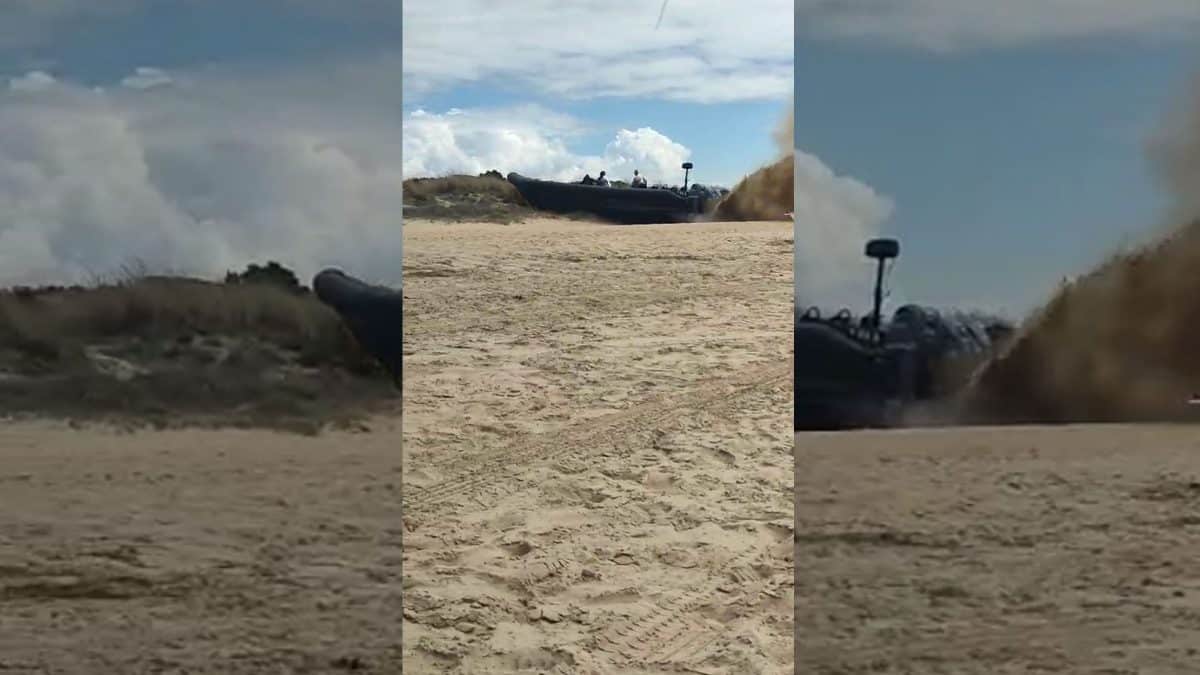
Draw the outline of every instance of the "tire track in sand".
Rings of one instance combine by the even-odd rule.
[[[744,371],[735,377],[701,380],[684,392],[667,394],[618,412],[561,430],[525,436],[494,450],[454,459],[429,467],[450,476],[431,485],[405,490],[402,499],[402,512],[412,527],[441,513],[448,507],[468,500],[484,508],[497,496],[506,496],[528,484],[519,478],[534,468],[553,461],[587,460],[586,456],[602,451],[627,453],[638,444],[627,442],[634,437],[673,427],[684,417],[683,411],[712,412],[735,405],[741,397],[755,391],[772,388],[792,378],[791,366],[773,363]]]
[[[531,484],[520,476],[545,463],[579,461],[596,452],[628,452],[645,445],[632,442],[635,438],[677,426],[686,411],[720,413],[723,409],[736,407],[745,396],[791,383],[791,364],[774,364],[747,370],[735,377],[700,381],[684,393],[669,394],[575,427],[531,436],[486,453],[451,460],[437,467],[452,473],[451,477],[424,488],[411,490],[404,498],[405,517],[419,520],[434,517],[451,505],[469,500],[486,509],[490,500]],[[727,602],[760,601],[766,596],[779,598],[792,575],[783,580],[759,575],[754,562],[764,551],[749,548],[710,571],[711,584],[644,604],[641,615],[612,624],[593,638],[595,647],[626,664],[695,664],[706,656],[724,628],[721,623],[697,614],[699,608],[712,604],[717,587],[725,587]]]
[[[705,662],[720,651],[720,641],[731,627],[717,618],[728,610],[743,611],[769,602],[790,601],[793,576],[790,567],[785,574],[780,566],[768,560],[771,554],[760,546],[742,550],[709,570],[704,580],[683,591],[670,592],[652,601],[640,603],[643,612],[610,624],[590,639],[593,648],[608,655],[614,665],[624,668],[646,668],[698,673],[723,672],[706,668]],[[772,386],[791,384],[790,364],[781,377],[772,380]],[[761,390],[747,387],[741,394],[749,395]]]
[[[711,654],[714,644],[729,627],[713,618],[702,616],[700,609],[718,604],[747,607],[772,599],[778,600],[790,594],[787,590],[792,580],[790,574],[783,578],[762,575],[756,570],[755,560],[763,551],[749,548],[713,570],[709,577],[713,583],[670,596],[650,605],[645,614],[610,625],[593,639],[595,648],[618,658],[623,666],[657,666],[682,668],[690,672],[708,672],[697,668]]]

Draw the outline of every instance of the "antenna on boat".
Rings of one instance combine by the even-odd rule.
[[[687,191],[688,183],[688,178],[690,170],[693,168],[693,164],[690,162],[684,162],[681,167],[685,170],[685,175],[683,188],[685,193]]]
[[[898,257],[900,249],[898,240],[889,238],[878,238],[867,241],[864,252],[866,256],[877,260],[877,269],[873,300],[872,323],[874,330],[877,336],[881,328],[881,312],[883,297],[883,278],[886,261]]]
[[[657,21],[655,26],[655,30],[657,31],[661,23],[663,17],[668,0],[664,0],[662,5],[660,9],[660,13]]]

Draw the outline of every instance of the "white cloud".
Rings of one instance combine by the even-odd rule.
[[[45,90],[55,85],[57,81],[54,77],[43,71],[31,71],[23,75],[9,80],[9,88],[14,91],[24,91],[24,92]]]
[[[585,173],[596,175],[603,169],[612,177],[627,179],[636,168],[651,181],[676,182],[680,164],[690,156],[691,150],[651,128],[619,129],[600,155],[576,154],[569,149],[570,139],[585,130],[581,122],[536,106],[521,106],[515,108],[483,110],[451,110],[441,114],[418,110],[407,116],[404,126],[404,170],[406,176],[431,176],[458,173],[474,174],[494,169],[504,172],[515,171],[529,176],[557,180],[577,180]]]
[[[570,3],[547,0],[407,0],[403,3],[405,91],[414,95],[467,82],[506,80],[564,97],[635,96],[694,102],[785,100],[793,89],[793,8],[790,0],[695,0],[668,4],[661,26],[654,30],[661,3],[642,0]]]
[[[824,307],[861,303],[863,286],[869,266],[862,254],[866,240],[879,235],[881,226],[890,215],[893,207],[891,200],[878,194],[873,188],[852,177],[838,175],[817,157],[796,149],[795,203],[796,225],[794,275],[796,290],[796,304],[802,308],[813,303]]]
[[[273,258],[308,277],[324,265],[342,265],[353,273],[388,283],[400,279],[401,145],[379,140],[400,137],[400,122],[374,102],[382,88],[341,96],[310,97],[329,73],[307,71],[314,80],[289,91],[286,76],[240,79],[214,73],[181,77],[185,86],[158,89],[155,96],[119,86],[98,92],[65,82],[41,90],[0,92],[0,285],[85,281],[140,259],[151,269],[211,275]]]
[[[1160,37],[1171,34],[1192,35],[1200,25],[1200,4],[1194,0],[976,0],[795,0],[796,21],[802,35],[883,42],[938,51],[1010,46],[1039,41],[1099,36]]]
[[[142,90],[171,84],[173,81],[169,75],[161,69],[150,67],[138,67],[132,75],[127,76],[121,80],[121,85],[129,88]]]

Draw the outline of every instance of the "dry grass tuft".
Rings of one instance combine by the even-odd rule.
[[[414,203],[425,203],[434,201],[437,196],[469,194],[486,195],[511,204],[521,205],[526,204],[517,189],[495,170],[477,176],[461,175],[452,175],[441,177],[421,177],[408,179],[403,182],[403,192],[406,201]]]
[[[313,365],[361,365],[364,358],[334,312],[309,293],[292,293],[268,284],[229,285],[184,278],[148,277],[138,280],[92,288],[40,289],[12,289],[0,292],[0,349],[17,351],[34,360],[52,360],[79,354],[82,344],[122,337],[132,337],[144,340],[170,340],[193,335],[221,335],[235,338],[250,337],[302,352]]]
[[[517,221],[534,213],[514,186],[497,171],[493,170],[478,176],[459,175],[425,178],[412,178],[404,181],[403,186],[406,216],[413,217],[452,220],[476,220],[506,223]]]
[[[359,347],[336,314],[304,289],[290,289],[270,283],[218,283],[178,277],[144,276],[90,287],[12,288],[0,293],[0,412],[152,424],[156,426],[201,425],[262,426],[314,430],[326,424],[348,423],[367,413],[375,404],[396,398],[380,368]]]

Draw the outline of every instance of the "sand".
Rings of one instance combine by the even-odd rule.
[[[792,470],[790,345],[792,285],[791,222],[763,222],[625,227],[539,218],[514,225],[409,221],[405,224],[406,331],[404,457],[406,494],[404,659],[410,673],[792,673]]]
[[[396,424],[377,420],[374,433],[331,433],[317,437],[262,431],[176,431],[127,434],[41,422],[6,423],[0,429],[0,673],[274,673],[401,672],[401,615],[400,434]]]
[[[1200,437],[1193,426],[1095,426],[952,429],[796,435],[797,673],[988,674],[1043,672],[1096,673],[1193,673],[1200,658],[1200,575],[1195,562],[1200,552]]]

